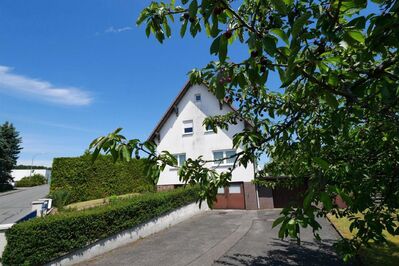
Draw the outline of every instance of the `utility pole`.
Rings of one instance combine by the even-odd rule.
[[[36,153],[38,154],[34,154],[32,157],[31,164],[30,175],[28,176],[31,176],[33,171],[33,164],[34,158],[43,153]]]

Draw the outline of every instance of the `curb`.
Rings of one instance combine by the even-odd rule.
[[[23,191],[24,190],[18,189],[14,189],[11,191],[0,193],[0,197],[12,194]]]

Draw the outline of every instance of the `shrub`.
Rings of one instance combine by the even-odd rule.
[[[55,158],[53,164],[52,177],[50,187],[51,194],[59,190],[67,191],[70,195],[70,203],[109,197],[109,196],[132,193],[155,192],[155,186],[146,176],[144,172],[144,165],[142,160],[133,160],[129,162],[116,162],[115,164],[110,156],[99,156],[97,160],[93,163],[90,154],[86,154],[80,157],[68,158]]]
[[[193,202],[197,199],[198,191],[194,186],[187,188],[181,188],[171,191],[155,193],[148,193],[135,197],[124,200],[118,200],[109,205],[99,207],[82,211],[72,211],[30,220],[15,225],[6,232],[7,242],[2,261],[3,265],[41,265],[64,255],[73,250],[82,248],[99,240],[146,222],[153,218],[163,215],[175,209]]]
[[[33,174],[35,175],[24,177],[18,181],[16,181],[15,186],[18,187],[31,187],[46,184],[47,182],[46,178],[42,175],[38,174]]]
[[[61,190],[57,190],[49,195],[50,198],[53,199],[53,205],[59,209],[61,209],[65,206],[70,202],[70,193],[67,191]]]

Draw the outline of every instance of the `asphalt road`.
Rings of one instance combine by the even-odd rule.
[[[4,224],[13,223],[23,217],[31,211],[31,205],[32,201],[45,197],[49,192],[49,185],[44,185],[28,188],[19,188],[15,191],[0,193],[0,224]]]
[[[225,265],[337,265],[344,265],[332,249],[332,243],[340,238],[327,220],[323,219],[319,221],[324,228],[320,233],[323,240],[319,242],[314,239],[310,228],[301,232],[302,242],[300,246],[290,241],[277,239],[277,228],[272,229],[272,224],[278,215],[278,210],[261,211],[210,211],[195,217],[154,235],[96,257],[78,265],[166,265],[212,265],[216,266]]]

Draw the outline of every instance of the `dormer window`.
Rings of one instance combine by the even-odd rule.
[[[185,120],[187,121],[183,121],[183,134],[187,135],[192,134],[193,134],[193,120]]]
[[[200,103],[201,101],[201,94],[195,94],[195,101],[196,103]]]

